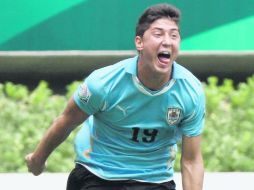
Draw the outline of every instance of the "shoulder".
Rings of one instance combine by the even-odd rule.
[[[182,83],[185,87],[186,88],[188,88],[192,93],[192,91],[197,93],[199,94],[203,92],[203,87],[201,82],[194,74],[184,67],[179,64],[175,62],[174,65],[174,74],[176,79],[180,79],[178,81]]]
[[[201,81],[189,71],[189,70],[178,64],[175,64],[174,67],[176,73],[176,89],[178,93],[179,91],[179,99],[181,100],[183,113],[180,126],[181,126],[181,130],[185,136],[196,136],[200,134],[202,130],[205,111],[205,95]]]
[[[187,114],[192,112],[199,107],[205,107],[205,94],[202,83],[201,82],[198,78],[187,69],[180,65],[176,63],[174,63],[175,74],[176,80],[177,91],[179,92],[179,97],[184,103],[185,110]]]
[[[114,64],[98,69],[92,72],[86,79],[87,85],[91,87],[89,88],[98,88],[109,89],[113,84],[118,82],[119,81],[124,77],[126,73],[126,69],[128,66],[128,65],[132,63],[134,58],[130,58],[118,62]]]

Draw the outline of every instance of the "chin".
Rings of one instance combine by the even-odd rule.
[[[166,75],[170,73],[170,68],[166,67],[168,68],[162,67],[164,68],[160,67],[156,67],[156,69],[155,67],[156,73],[162,74],[166,74]]]

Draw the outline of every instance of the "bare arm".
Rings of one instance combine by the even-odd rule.
[[[203,161],[200,144],[201,144],[201,136],[193,137],[189,137],[183,136],[182,147],[181,168],[183,190],[202,190],[203,185],[204,171]]]
[[[55,119],[51,126],[47,131],[38,145],[34,152],[27,155],[25,159],[26,159],[27,166],[29,171],[33,173],[34,175],[38,175],[41,174],[44,168],[46,160],[56,147],[62,143],[77,126],[81,124],[88,116],[87,114],[86,114],[78,108],[73,99],[72,97],[68,102],[67,106],[61,115]]]

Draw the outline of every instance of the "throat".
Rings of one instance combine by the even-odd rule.
[[[146,77],[138,75],[138,79],[143,86],[152,91],[156,91],[160,90],[168,84],[170,80],[170,77],[166,78],[159,78],[149,75],[149,77]]]
[[[152,91],[157,91],[161,89],[166,85],[167,85],[171,78],[171,74],[170,72],[166,72],[162,73],[163,72],[157,72],[148,65],[150,64],[145,64],[143,61],[139,60],[137,67],[137,77],[141,84],[146,88]]]

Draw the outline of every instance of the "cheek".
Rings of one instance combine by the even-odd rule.
[[[180,42],[176,42],[173,44],[173,49],[174,47],[175,51],[179,51],[180,46]]]
[[[152,40],[152,39],[148,41],[147,41],[145,45],[144,46],[145,48],[151,50],[149,51],[153,51],[158,52],[156,50],[159,48],[160,44],[161,43],[157,40]]]
[[[144,41],[143,41],[145,46],[145,44],[150,46],[153,45],[151,46],[156,46],[160,44],[162,40],[158,38],[156,38],[152,36],[147,37],[147,35],[145,39],[144,37]]]

